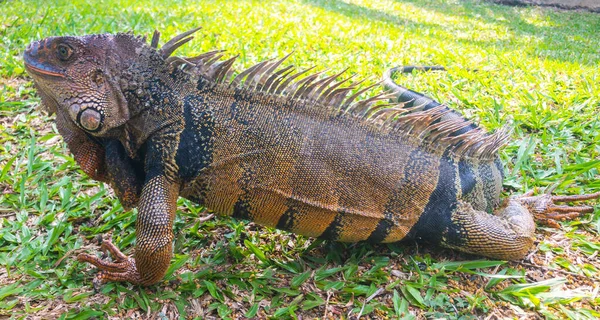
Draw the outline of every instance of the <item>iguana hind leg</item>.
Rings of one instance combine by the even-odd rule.
[[[498,259],[511,260],[522,259],[534,244],[535,220],[552,225],[558,225],[555,220],[573,218],[585,212],[592,212],[594,207],[584,206],[576,206],[556,205],[555,202],[567,202],[596,199],[600,197],[600,192],[594,194],[571,196],[553,196],[549,195],[512,197],[492,215],[486,212],[473,209],[472,205],[460,200],[451,215],[451,224],[445,231],[441,241],[441,245],[462,251]]]
[[[474,254],[505,260],[519,259],[525,256],[533,244],[534,239],[535,223],[531,214],[516,198],[511,198],[492,215],[484,211],[476,210],[468,202],[459,201],[451,214],[450,220],[451,224],[444,230],[440,245],[447,247]]]

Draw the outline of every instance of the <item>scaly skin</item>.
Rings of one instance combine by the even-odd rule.
[[[24,55],[25,63],[48,110],[56,112],[59,131],[85,172],[95,179],[109,182],[125,207],[138,206],[136,254],[129,258],[108,241],[101,248],[112,253],[113,262],[82,253],[77,259],[93,264],[101,270],[94,282],[121,281],[149,285],[160,281],[168,268],[172,254],[173,223],[178,195],[188,198],[216,212],[305,235],[340,241],[393,242],[408,238],[421,239],[459,250],[500,259],[521,259],[534,244],[534,217],[547,223],[592,211],[591,207],[556,206],[554,202],[587,200],[599,197],[600,193],[570,197],[534,196],[511,197],[502,204],[500,200],[503,172],[497,153],[507,136],[501,132],[488,135],[455,112],[425,96],[397,85],[387,72],[383,85],[394,92],[355,102],[344,80],[335,82],[338,75],[318,80],[318,74],[301,77],[290,68],[279,68],[283,60],[262,62],[231,78],[233,59],[218,62],[217,52],[208,52],[197,57],[185,58],[171,56],[174,50],[191,39],[192,30],[173,39],[158,50],[159,33],[155,33],[149,47],[143,38],[128,34],[49,38],[30,45]],[[382,108],[382,101],[388,101],[390,108]]]

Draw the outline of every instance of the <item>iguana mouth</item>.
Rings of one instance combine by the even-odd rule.
[[[30,60],[29,62],[26,54],[25,56],[25,66],[27,71],[34,74],[45,76],[51,76],[64,78],[65,76],[57,71],[49,70],[41,65],[37,63],[32,63]]]

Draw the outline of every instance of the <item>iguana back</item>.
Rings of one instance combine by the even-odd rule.
[[[430,144],[428,140],[419,141],[403,131],[338,110],[312,103],[308,100],[296,101],[242,88],[238,89],[210,90],[188,93],[183,97],[186,120],[193,119],[192,124],[184,130],[182,135],[209,142],[200,148],[187,148],[188,154],[180,154],[178,164],[186,173],[184,187],[181,195],[204,205],[216,212],[305,235],[343,241],[369,240],[379,242],[391,242],[403,239],[424,212],[439,181],[441,167],[452,168],[452,176],[445,172],[442,176],[442,183],[447,186],[458,167],[450,155],[442,156],[447,146]],[[494,158],[480,160],[471,158],[472,163],[480,163],[493,173],[478,182],[493,185],[489,206],[495,206],[500,192],[501,169],[492,164]],[[462,194],[454,192],[446,192],[435,199],[436,204],[428,207],[448,207]],[[208,155],[211,161],[198,161],[191,153]],[[420,121],[441,111],[434,110],[414,118]],[[212,105],[200,101],[219,101]]]

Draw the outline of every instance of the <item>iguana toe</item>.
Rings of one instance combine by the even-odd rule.
[[[553,196],[549,194],[534,196],[528,194],[518,198],[521,203],[529,208],[537,221],[543,225],[555,228],[559,228],[560,226],[557,221],[571,220],[578,217],[584,213],[591,213],[595,209],[591,206],[580,206],[558,205],[555,203],[560,202],[566,202],[585,201],[600,198],[600,192],[580,195],[560,196]]]
[[[109,261],[90,254],[84,253],[78,255],[78,261],[90,263],[99,269],[100,271],[96,276],[93,282],[96,289],[102,284],[108,282],[129,282],[133,284],[140,284],[141,279],[134,259],[129,257],[124,254],[113,244],[109,241],[103,241],[101,247],[102,251],[108,251],[115,261]]]

